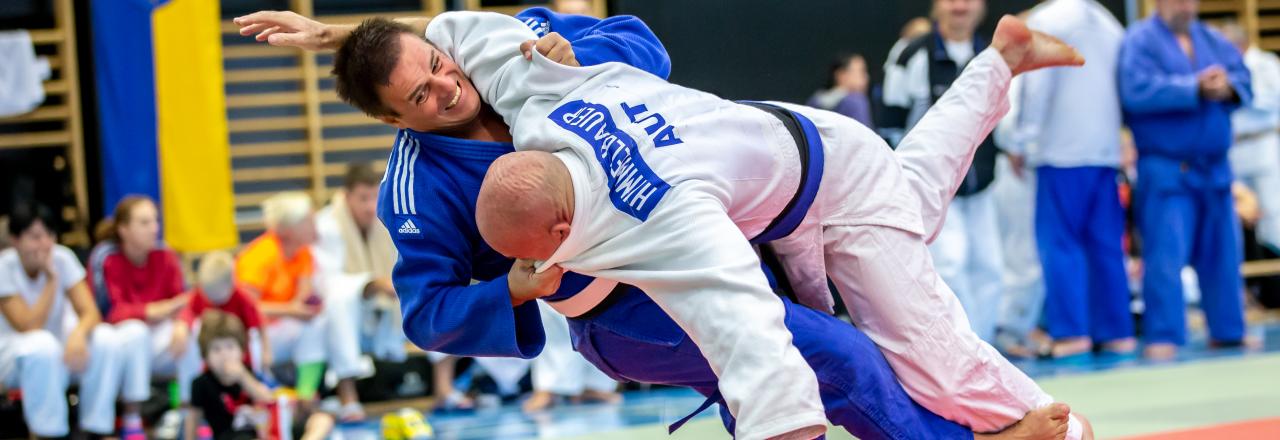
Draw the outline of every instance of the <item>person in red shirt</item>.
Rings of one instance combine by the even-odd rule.
[[[192,329],[191,340],[197,340],[200,330],[198,325],[200,317],[208,310],[217,310],[235,316],[244,326],[248,334],[245,361],[257,373],[263,372],[263,348],[268,346],[262,331],[263,319],[254,300],[242,289],[234,283],[233,276],[235,262],[231,254],[221,251],[216,251],[207,254],[200,259],[197,277],[197,285],[192,295],[188,306],[179,313],[178,319]]]
[[[152,200],[144,196],[127,196],[118,203],[110,227],[103,229],[117,245],[118,251],[107,256],[103,263],[102,278],[111,307],[106,319],[108,323],[116,324],[121,331],[151,341],[146,350],[131,350],[123,355],[127,358],[124,387],[146,395],[142,388],[150,389],[151,374],[176,378],[179,384],[179,396],[183,402],[189,400],[191,380],[199,374],[200,361],[198,352],[193,349],[189,326],[176,319],[181,311],[187,308],[191,295],[187,293],[181,267],[176,253],[160,245],[157,207]],[[134,405],[127,405],[126,414],[135,414]]]

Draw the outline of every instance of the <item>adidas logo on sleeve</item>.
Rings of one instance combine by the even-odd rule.
[[[399,235],[403,237],[406,236],[417,238],[421,236],[421,231],[419,228],[411,218],[404,218],[404,220],[399,227],[397,231]]]

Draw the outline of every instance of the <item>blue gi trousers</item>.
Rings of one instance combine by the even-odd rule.
[[[1129,311],[1130,298],[1122,243],[1126,219],[1119,199],[1116,169],[1108,167],[1080,167],[1062,168],[1042,166],[1037,169],[1037,186],[1035,220],[1038,251],[1043,268],[1046,289],[1045,318],[1049,334],[1055,339],[1089,337],[1097,344],[1133,336],[1134,328]]]
[[[1186,342],[1185,304],[1181,270],[1188,263],[1196,269],[1202,294],[1201,306],[1207,318],[1210,338],[1220,342],[1240,342],[1244,335],[1243,294],[1240,267],[1242,260],[1242,238],[1229,183],[1200,178],[1195,166],[1184,163],[1180,166],[1164,158],[1139,159],[1139,179],[1135,195],[1135,207],[1142,238],[1144,266],[1143,295],[1145,306],[1143,329],[1145,342],[1182,344]]]
[[[917,404],[907,395],[876,345],[854,326],[830,316],[781,299],[786,306],[786,326],[792,331],[794,344],[816,373],[826,414],[830,422],[865,440],[886,439],[973,439],[969,429],[940,417]],[[630,301],[624,298],[604,311],[605,316],[569,320],[575,348],[588,360],[614,379],[690,387],[706,396],[717,395],[717,378],[696,345],[650,301]],[[733,432],[733,420],[722,410],[722,417],[729,432]],[[622,295],[644,295],[634,289]]]

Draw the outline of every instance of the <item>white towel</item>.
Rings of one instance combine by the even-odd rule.
[[[45,96],[42,84],[43,78],[48,76],[47,61],[37,59],[30,35],[26,30],[0,32],[0,59],[6,60],[0,66],[0,117],[5,117],[23,114],[32,111],[44,101]]]

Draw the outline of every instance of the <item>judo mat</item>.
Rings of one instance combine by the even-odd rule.
[[[1046,361],[1030,361],[1017,363],[1043,386],[1046,391],[1090,417],[1098,439],[1145,440],[1222,439],[1245,440],[1280,440],[1280,324],[1271,324],[1260,329],[1266,339],[1262,351],[1207,350],[1203,340],[1195,341],[1175,361],[1156,363],[1140,360],[1098,361],[1075,365],[1061,365]],[[700,405],[702,397],[689,390],[667,388],[627,393],[621,405],[564,405],[537,415],[524,415],[516,404],[465,414],[429,415],[437,439],[450,440],[536,438],[586,440],[687,439],[728,439],[713,407],[668,437],[666,426]],[[342,426],[335,438],[350,439],[378,438],[377,423]],[[834,427],[827,437],[833,439],[853,439],[846,431]]]

